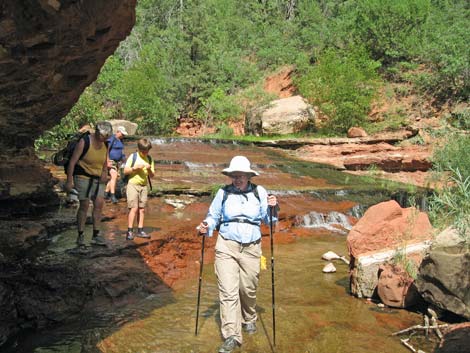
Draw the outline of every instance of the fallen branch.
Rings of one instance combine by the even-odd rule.
[[[443,338],[443,335],[439,328],[439,326],[435,317],[431,317],[431,320],[432,326],[436,327],[435,330],[436,333],[440,340],[444,339]]]
[[[407,339],[401,339],[401,342],[408,348],[413,352],[416,353],[426,353],[423,351],[418,349],[417,351],[409,342],[409,338]]]
[[[440,325],[434,325],[430,326],[416,325],[410,327],[397,332],[391,334],[394,336],[408,332],[414,330],[422,330],[437,329],[444,328],[448,326],[448,324],[444,324]]]

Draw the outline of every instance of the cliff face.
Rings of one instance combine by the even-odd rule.
[[[135,22],[135,0],[0,0],[0,159],[2,163],[0,170],[0,207],[10,209],[27,207],[32,199],[36,208],[51,203],[51,177],[34,155],[32,148],[35,139],[45,130],[57,124],[68,112],[86,87],[95,80],[107,57],[113,53],[119,44],[130,32]]]

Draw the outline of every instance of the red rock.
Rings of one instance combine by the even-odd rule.
[[[364,137],[367,137],[368,135],[366,132],[366,131],[359,127],[352,127],[348,130],[347,135],[350,138]]]
[[[384,304],[391,307],[404,308],[414,305],[416,303],[419,296],[415,286],[413,284],[414,280],[408,273],[399,266],[390,264],[384,264],[379,267],[379,278],[377,288],[377,293],[381,300]]]
[[[380,203],[369,208],[361,219],[354,226],[348,234],[347,241],[349,252],[352,257],[357,257],[374,251],[392,249],[432,239],[432,233],[433,229],[426,214],[417,210],[413,207],[404,209],[394,200]]]

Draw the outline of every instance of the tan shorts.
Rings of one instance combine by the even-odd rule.
[[[84,176],[80,176],[74,175],[74,186],[78,193],[78,200],[84,200],[89,199],[94,200],[99,197],[103,198],[105,190],[105,184],[101,184],[99,181],[99,178],[89,178]]]
[[[148,194],[148,190],[147,186],[137,185],[129,182],[127,185],[126,192],[127,202],[128,208],[145,208],[147,202]]]

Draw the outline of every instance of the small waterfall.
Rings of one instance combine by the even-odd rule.
[[[350,215],[358,219],[359,219],[364,215],[366,207],[362,205],[357,205],[353,206],[351,210],[350,211]]]
[[[348,216],[342,213],[336,211],[332,211],[327,214],[312,211],[302,217],[300,222],[300,226],[308,228],[321,228],[336,232],[338,232],[342,234],[346,234],[352,227],[349,221]]]

